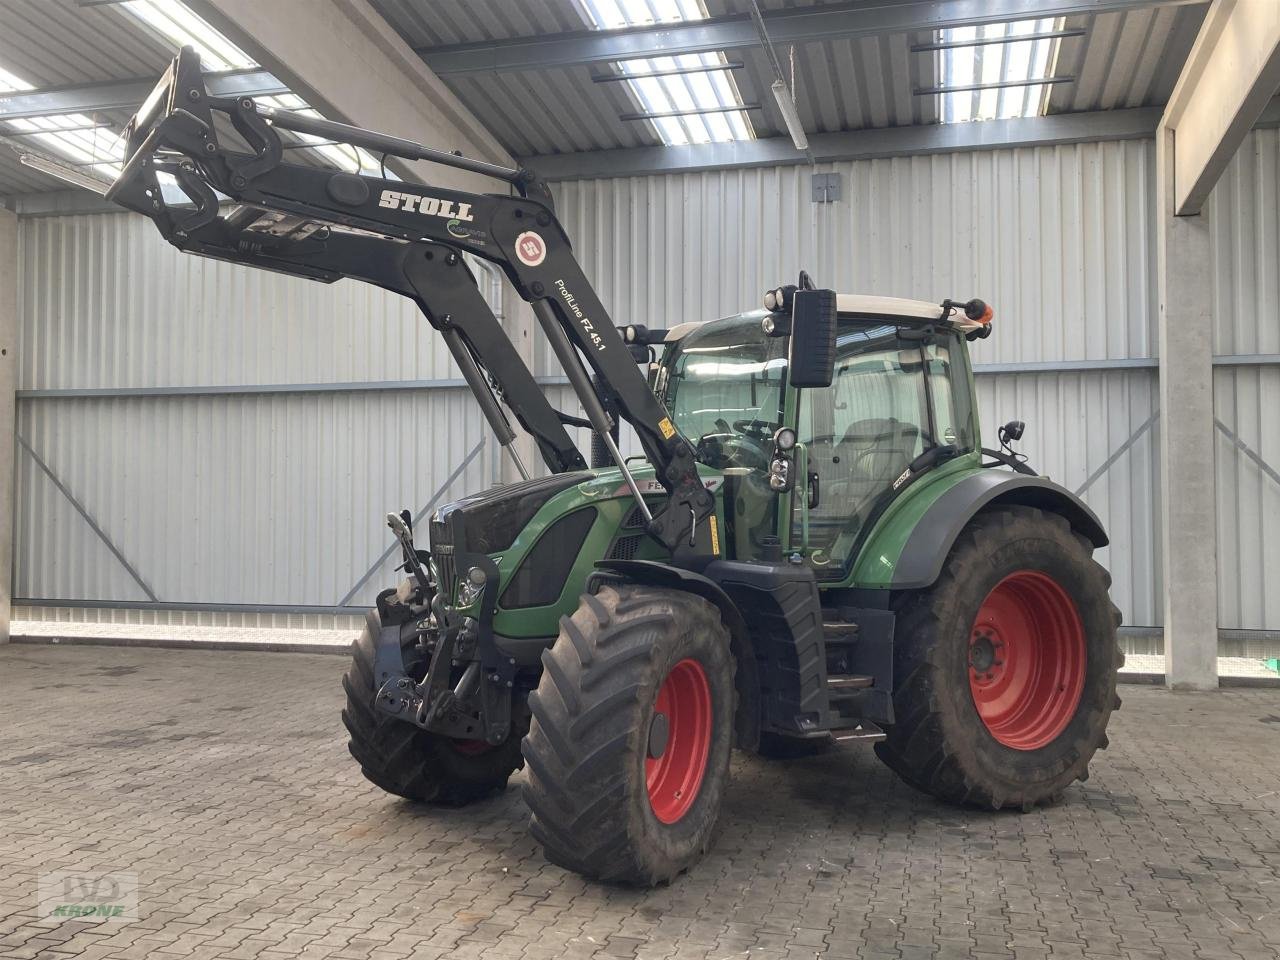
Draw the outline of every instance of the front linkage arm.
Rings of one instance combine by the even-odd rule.
[[[109,196],[152,216],[166,236],[179,245],[219,216],[216,191],[247,204],[418,244],[426,240],[463,250],[500,266],[523,298],[531,303],[596,433],[605,439],[647,518],[651,514],[609,434],[611,424],[580,357],[585,359],[621,415],[633,426],[669,500],[650,520],[647,531],[689,566],[711,558],[714,539],[714,499],[699,479],[691,445],[678,431],[642,376],[608,313],[587,280],[556,217],[547,187],[533,174],[435,151],[403,140],[349,126],[258,107],[251,99],[209,98],[194,51],[185,47],[126,131],[130,155]],[[413,160],[427,160],[505,180],[521,195],[475,194],[285,163],[277,127],[325,137]],[[172,175],[195,206],[170,209],[164,202],[158,175]],[[228,150],[218,133],[215,117],[226,117],[253,152]],[[488,358],[490,374],[506,378],[510,357]]]

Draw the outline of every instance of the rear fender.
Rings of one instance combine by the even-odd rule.
[[[637,560],[604,560],[599,562],[587,585],[588,592],[594,592],[598,585],[611,579],[621,579],[628,582],[681,590],[698,595],[717,607],[730,633],[731,651],[736,662],[735,686],[738,694],[738,701],[735,717],[735,733],[738,748],[752,751],[758,746],[760,733],[759,680],[754,649],[745,619],[736,604],[720,586],[706,576],[657,561]]]
[[[1106,546],[1109,541],[1101,522],[1093,511],[1072,492],[1044,477],[1012,474],[1002,470],[986,469],[958,481],[936,499],[916,524],[906,541],[894,569],[890,588],[894,590],[920,589],[932,585],[941,572],[946,559],[960,532],[978,512],[991,507],[1012,504],[1029,506],[1066,517],[1073,529],[1085,536],[1097,549]]]

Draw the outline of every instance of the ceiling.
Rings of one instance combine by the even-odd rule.
[[[445,82],[513,155],[521,156],[661,145],[652,122],[619,119],[641,108],[624,83],[593,81],[593,76],[614,71],[610,64],[596,63],[503,72],[483,71],[443,74]],[[775,48],[785,70],[794,68],[797,108],[806,132],[817,133],[938,123],[938,96],[916,96],[913,91],[937,85],[937,53],[910,49],[938,39],[932,30],[867,37],[838,36]],[[172,56],[172,45],[111,2],[96,0],[5,0],[0,5],[0,65],[42,89],[157,77]],[[1074,79],[1051,87],[1049,111],[1055,113],[1160,105],[1167,99],[1207,9],[1204,4],[1184,4],[1068,18],[1064,27],[1085,32],[1062,40],[1053,75]],[[591,24],[576,0],[372,0],[372,5],[430,65],[434,55],[470,45],[587,32]],[[785,126],[769,89],[774,74],[764,50],[756,46],[732,50],[727,58],[744,66],[732,71],[744,103],[760,105],[748,113],[757,138],[786,136]],[[0,145],[0,195],[65,189],[62,182],[18,164],[12,151]],[[751,0],[704,0],[711,18],[747,17]],[[759,0],[766,13],[815,6],[850,6],[849,0]],[[125,110],[93,115],[118,128],[127,118]]]
[[[618,116],[638,110],[622,83],[593,83],[592,74],[611,72],[597,64],[539,70],[445,75],[445,81],[511,152],[518,156],[661,145],[660,138],[649,123],[621,121]],[[857,38],[839,37],[794,46],[796,103],[806,131],[816,133],[932,123],[939,121],[937,96],[915,96],[912,91],[937,85],[936,53],[910,51],[937,38],[932,31]],[[1067,18],[1064,28],[1085,30],[1083,35],[1064,39],[1053,75],[1077,78],[1052,87],[1050,113],[1160,105],[1166,102],[1201,24],[1207,5],[1177,5]],[[577,0],[528,0],[518,5],[502,0],[371,0],[384,17],[430,63],[434,52],[460,46],[586,30],[590,27]],[[734,72],[744,102],[762,105],[749,113],[757,138],[786,136],[786,129],[769,89],[774,77],[763,49],[733,51],[746,66]],[[759,0],[765,12],[820,6],[849,7],[847,0]],[[704,0],[711,18],[750,15],[750,0]],[[785,69],[790,69],[791,50],[786,45],[777,51]]]

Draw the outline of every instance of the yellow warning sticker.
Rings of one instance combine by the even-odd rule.
[[[669,440],[675,435],[676,430],[670,418],[664,417],[659,422],[658,426],[665,439]]]
[[[712,551],[714,556],[720,556],[720,551],[717,518],[713,513],[709,518]]]

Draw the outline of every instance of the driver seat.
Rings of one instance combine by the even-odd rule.
[[[920,434],[919,427],[894,418],[876,418],[853,422],[838,445],[840,460],[848,478],[847,495],[854,507],[855,513],[889,487],[907,468],[913,458]]]

